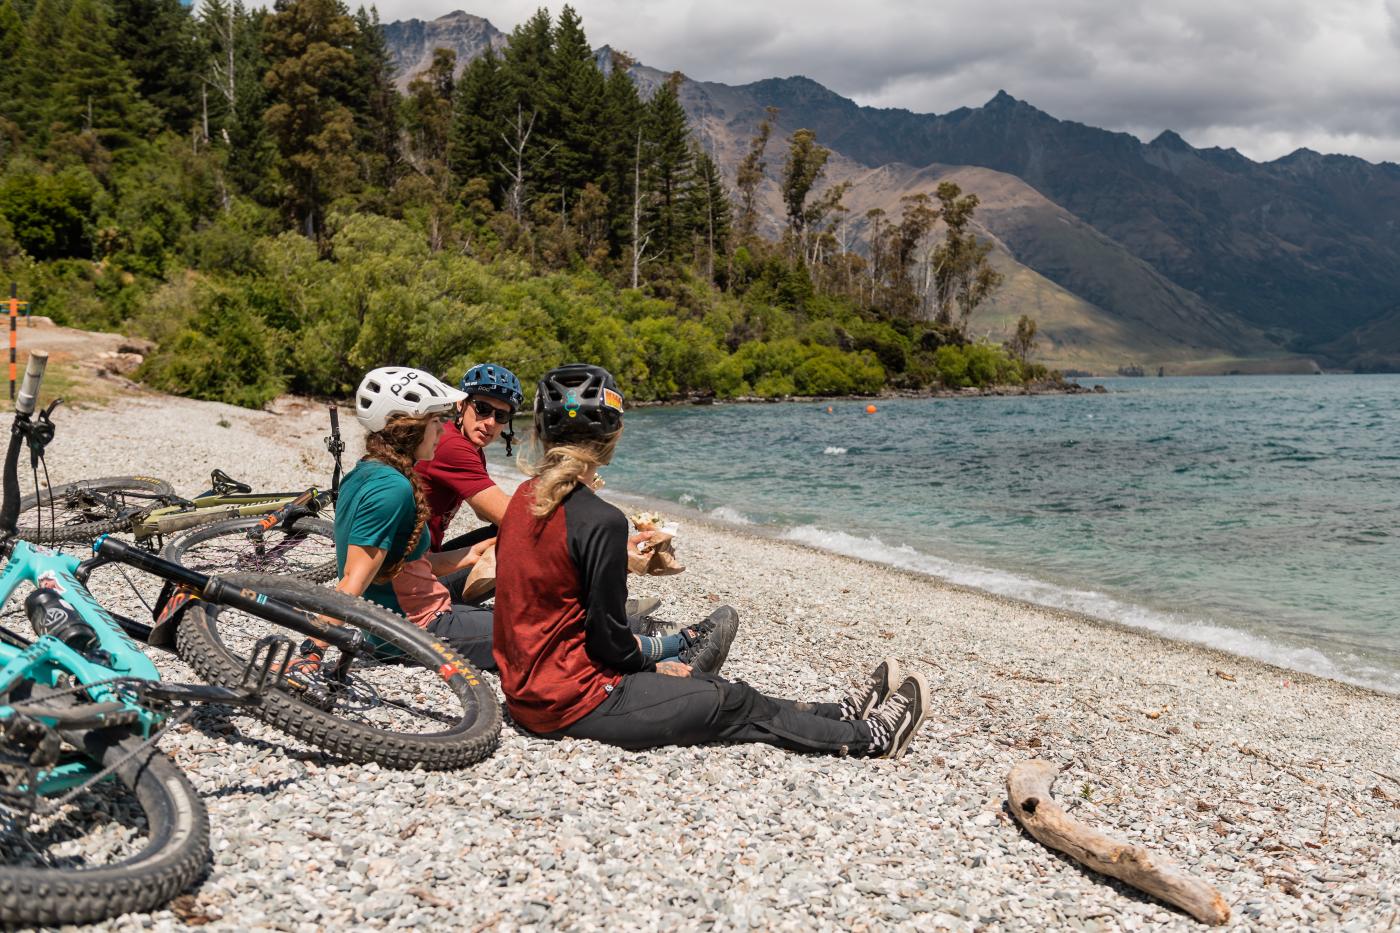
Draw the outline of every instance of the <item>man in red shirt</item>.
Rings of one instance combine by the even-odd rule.
[[[523,400],[519,381],[510,371],[500,366],[484,364],[472,367],[462,378],[459,387],[468,397],[458,404],[454,425],[443,432],[433,458],[417,463],[416,470],[428,482],[428,502],[431,513],[429,528],[432,550],[441,551],[470,545],[493,536],[510,498],[491,479],[487,471],[484,449],[504,433],[507,441],[507,457],[514,437],[508,428],[514,413]],[[464,502],[490,527],[475,530],[451,542],[444,542],[445,532]]]

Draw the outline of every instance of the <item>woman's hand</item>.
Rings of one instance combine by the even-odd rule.
[[[473,566],[478,563],[485,551],[495,544],[497,538],[493,537],[466,548],[461,548],[450,551],[433,552],[429,551],[426,556],[434,576],[442,577]]]
[[[639,548],[638,545],[644,542],[649,542],[656,533],[653,531],[643,531],[632,534],[627,540],[627,545],[629,553],[636,551],[644,553],[648,548]]]
[[[691,676],[692,670],[690,666],[678,661],[661,661],[656,664],[656,672],[667,676],[682,677],[687,677]]]
[[[495,546],[497,538],[492,537],[471,546],[468,550],[467,557],[463,566],[475,566],[481,559],[487,550]]]

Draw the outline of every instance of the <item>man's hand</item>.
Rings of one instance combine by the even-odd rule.
[[[690,666],[678,661],[661,661],[656,664],[656,672],[664,675],[678,677],[687,677],[691,676],[692,670]]]

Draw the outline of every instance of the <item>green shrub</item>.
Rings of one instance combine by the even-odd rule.
[[[14,240],[35,260],[92,257],[95,214],[101,191],[99,183],[85,168],[71,167],[50,175],[22,165],[0,178],[0,213],[8,220]]]

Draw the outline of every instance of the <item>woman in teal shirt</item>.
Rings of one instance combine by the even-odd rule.
[[[366,429],[366,455],[343,479],[336,506],[335,537],[340,591],[378,603],[438,637],[481,669],[493,669],[491,609],[455,604],[439,577],[473,566],[494,539],[455,551],[429,552],[428,511],[424,481],[413,471],[415,461],[432,458],[443,428],[443,417],[450,417],[463,394],[423,371],[407,368],[383,368],[367,373],[356,392],[356,415]],[[307,639],[295,667],[301,674],[312,673],[319,668],[325,645]]]

